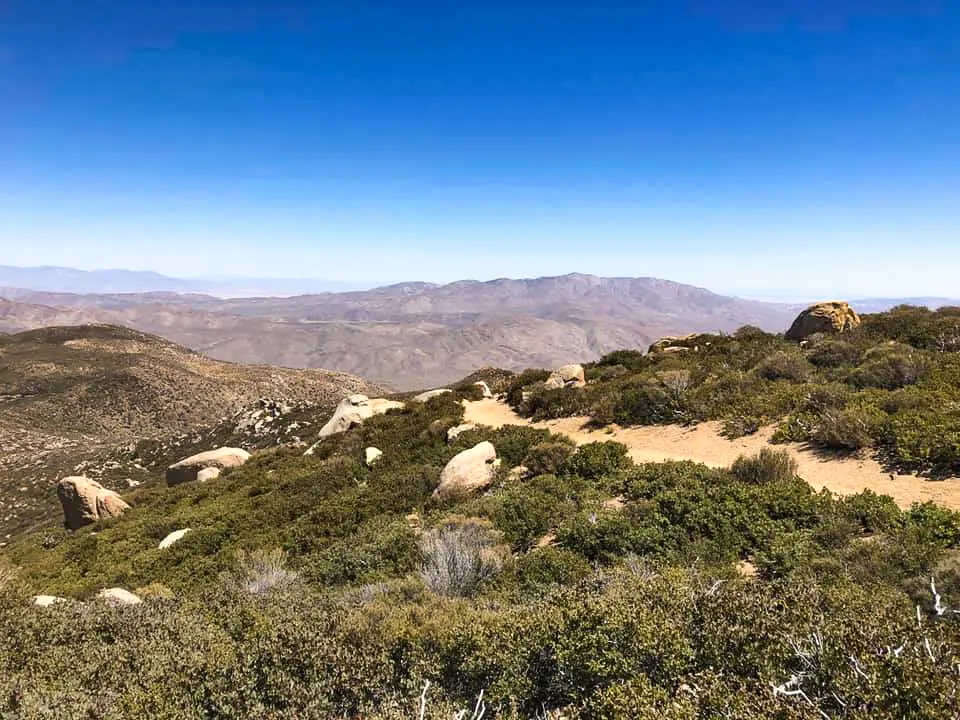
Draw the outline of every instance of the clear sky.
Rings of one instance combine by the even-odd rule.
[[[0,264],[149,269],[180,276],[214,274],[386,281],[538,276],[571,272],[662,277],[756,297],[960,295],[960,3],[949,0],[566,1],[398,2],[275,0],[0,0]]]

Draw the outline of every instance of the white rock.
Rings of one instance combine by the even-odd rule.
[[[210,467],[200,470],[197,474],[197,481],[202,483],[219,478],[222,472],[221,468],[215,467]]]
[[[367,447],[365,450],[365,463],[367,467],[373,467],[382,457],[384,452],[374,447]]]
[[[488,441],[483,441],[475,446],[460,453],[450,460],[441,473],[440,483],[433,495],[441,498],[485,488],[493,482],[500,461],[497,457],[495,447]]]
[[[343,432],[360,425],[367,419],[376,415],[382,415],[392,409],[402,409],[406,406],[402,403],[381,398],[371,399],[361,394],[355,394],[348,397],[341,401],[330,419],[319,432],[319,438],[322,439],[331,435]],[[308,455],[313,453],[308,450]]]
[[[40,607],[48,607],[56,604],[69,602],[66,599],[50,595],[38,595],[33,597],[33,605]]]
[[[133,605],[141,603],[142,599],[133,593],[121,588],[111,588],[102,590],[98,594],[96,598],[114,606],[123,605]]]
[[[189,527],[184,529],[178,530],[170,533],[161,541],[158,547],[160,549],[167,549],[179,541],[187,534],[192,531]]]
[[[450,389],[443,388],[441,389],[436,389],[427,391],[417,395],[413,398],[413,402],[424,403],[433,398],[452,392]]]
[[[166,479],[169,486],[197,480],[200,472],[205,469],[210,468],[224,469],[244,465],[252,455],[245,450],[238,448],[223,447],[217,449],[197,454],[184,459],[167,468]]]
[[[458,438],[460,434],[477,428],[476,424],[470,423],[464,423],[453,427],[449,428],[447,432],[447,442],[452,442]]]

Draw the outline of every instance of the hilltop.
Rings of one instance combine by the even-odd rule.
[[[265,398],[291,404],[310,404],[328,408],[353,391],[377,393],[381,388],[351,375],[326,371],[246,366],[217,361],[156,336],[109,324],[45,328],[0,337],[0,503],[5,507],[0,530],[8,530],[33,516],[41,497],[49,506],[49,491],[58,475],[123,444],[170,438],[225,419]],[[19,508],[10,509],[11,499]]]

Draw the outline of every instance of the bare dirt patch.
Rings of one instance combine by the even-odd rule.
[[[567,435],[578,444],[611,440],[623,443],[629,448],[631,458],[637,462],[660,462],[668,460],[688,460],[714,467],[728,467],[741,455],[755,454],[768,445],[773,428],[765,428],[755,434],[731,441],[718,434],[720,423],[710,422],[690,427],[673,425],[620,428],[614,426],[600,430],[587,429],[588,418],[578,417],[533,423],[517,414],[507,405],[497,400],[488,399],[474,402],[465,402],[465,422],[498,427],[508,424],[534,426]],[[825,455],[803,444],[776,445],[789,452],[797,461],[800,475],[815,489],[825,488],[839,495],[854,494],[866,489],[892,497],[897,504],[905,508],[916,502],[932,501],[944,507],[960,510],[960,479],[931,480],[915,475],[891,473],[873,458],[865,455],[851,456]]]

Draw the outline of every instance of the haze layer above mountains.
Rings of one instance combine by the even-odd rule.
[[[111,323],[157,334],[222,360],[303,368],[324,368],[348,372],[404,390],[446,384],[486,365],[515,370],[594,360],[606,352],[626,348],[643,348],[660,336],[705,331],[732,331],[748,323],[776,333],[785,329],[797,312],[797,306],[750,301],[718,295],[700,288],[651,278],[605,278],[577,275],[523,280],[465,281],[439,286],[426,283],[408,283],[364,291],[293,296],[222,299],[208,295],[161,292],[74,294],[47,290],[8,288],[0,291],[0,332],[12,332],[54,325]],[[174,287],[150,273],[145,287],[134,276],[117,279],[115,270],[107,287],[141,288]],[[70,287],[89,287],[98,280],[70,270]],[[35,277],[38,287],[50,288],[57,278],[42,274]]]

